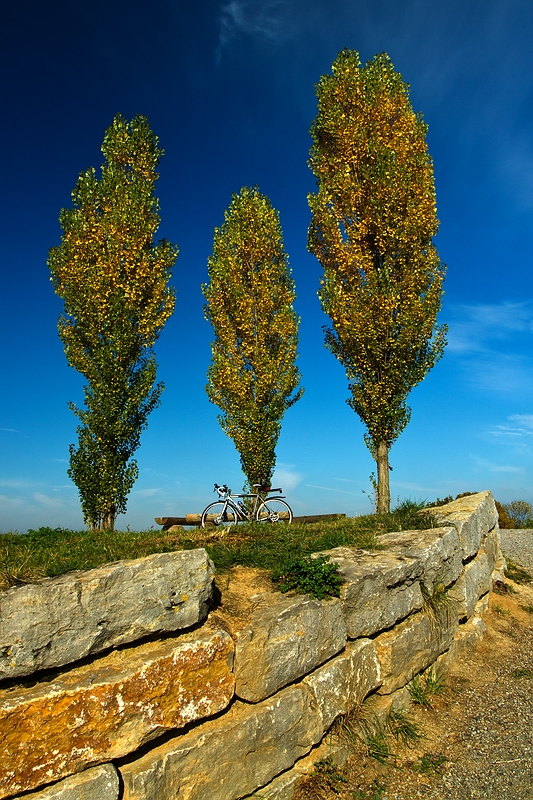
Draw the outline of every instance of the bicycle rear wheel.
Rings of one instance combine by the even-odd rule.
[[[270,523],[277,522],[291,523],[293,518],[293,513],[290,507],[284,500],[277,498],[271,498],[262,502],[256,513],[256,520],[259,522],[266,522]]]
[[[235,524],[236,520],[236,512],[224,501],[215,501],[206,507],[201,516],[201,528],[216,527],[229,527]]]

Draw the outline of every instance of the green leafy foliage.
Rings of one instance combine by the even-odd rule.
[[[293,589],[302,594],[310,594],[314,597],[321,600],[327,597],[339,597],[340,589],[343,581],[337,564],[329,561],[329,556],[320,556],[316,557],[306,557],[289,562],[287,567],[273,573],[272,578],[282,593]]]
[[[243,188],[239,194],[234,194],[221,228],[215,228],[213,253],[208,260],[209,283],[201,287],[207,303],[204,308],[206,319],[211,322],[216,336],[212,344],[212,360],[208,370],[207,392],[209,399],[221,409],[220,424],[237,448],[249,488],[256,484],[269,486],[276,462],[275,451],[284,414],[302,395],[303,390],[298,388],[300,374],[296,366],[299,319],[293,307],[295,288],[283,243],[279,215],[270,202],[257,188]]]
[[[444,353],[446,327],[435,324],[441,306],[445,269],[432,242],[438,228],[432,161],[426,146],[427,128],[420,113],[413,112],[408,88],[386,54],[377,55],[362,68],[356,51],[343,50],[334,62],[331,75],[322,76],[317,86],[318,113],[311,129],[313,141],[309,163],[318,183],[318,192],[308,197],[312,215],[308,241],[309,250],[316,255],[324,270],[319,297],[332,323],[325,336],[326,345],[346,369],[351,397],[348,402],[367,427],[366,442],[378,466],[378,512],[388,512],[390,505],[388,450],[409,422],[410,410],[405,402],[410,390],[422,380]]]
[[[48,263],[55,292],[63,299],[65,314],[59,318],[58,328],[68,362],[86,378],[84,409],[69,403],[79,421],[77,446],[71,445],[69,474],[78,488],[86,525],[94,529],[113,528],[116,516],[126,511],[127,497],[138,475],[137,463],[132,458],[149,415],[159,403],[163,385],[156,382],[156,365],[153,346],[174,308],[174,292],[168,285],[178,249],[165,240],[154,245],[153,237],[160,223],[158,202],[154,195],[157,165],[163,153],[145,117],[137,116],[129,123],[118,114],[105,134],[102,151],[106,160],[99,180],[93,167],[81,174],[72,195],[73,207],[61,210],[62,242],[49,251]]]
[[[437,675],[431,667],[424,675],[417,674],[407,686],[410,695],[414,703],[428,708],[432,706],[435,696],[439,695],[444,690],[445,684],[445,679],[443,675]]]

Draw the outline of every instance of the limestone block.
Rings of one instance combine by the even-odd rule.
[[[192,626],[206,617],[212,592],[213,565],[204,549],[158,554],[133,560],[122,561],[88,571],[72,573],[11,589],[0,594],[0,679],[24,676],[44,668],[53,668],[71,663],[110,647],[132,642],[155,632],[173,632]]]
[[[279,689],[311,671],[344,648],[346,641],[346,629],[339,600],[335,598],[327,601],[319,601],[306,596],[289,597],[278,595],[272,595],[269,603],[259,607],[252,615],[249,627],[238,632],[236,639],[235,664],[236,694],[243,699],[254,702],[258,702],[273,694]]]
[[[118,774],[113,764],[106,764],[91,768],[61,781],[38,792],[22,797],[11,798],[13,800],[118,800],[120,788]]]
[[[431,593],[435,584],[442,583],[447,587],[458,578],[462,570],[463,552],[457,531],[452,527],[416,531],[408,531],[385,534],[378,537],[379,544],[386,547],[388,551],[419,560],[421,564],[420,580]]]
[[[422,607],[423,599],[418,578],[421,572],[421,565],[418,560],[386,551],[369,552],[347,547],[339,547],[320,554],[330,556],[331,560],[339,565],[339,570],[344,580],[341,590],[341,607],[346,623],[347,633],[350,638],[368,636],[385,629]]]
[[[341,766],[345,764],[350,754],[350,745],[335,740],[331,741],[332,737],[328,736],[325,740],[311,751],[308,755],[296,762],[293,768],[276,777],[267,785],[258,790],[248,797],[252,800],[292,800],[298,782],[307,775],[313,772],[316,762],[330,757],[334,764]]]
[[[407,711],[410,707],[412,703],[411,695],[405,686],[389,694],[376,694],[371,697],[361,729],[362,734],[366,735],[371,734],[376,734],[384,730],[386,727],[388,717],[393,713]]]
[[[424,611],[412,615],[393,629],[382,634],[374,640],[381,665],[383,681],[379,693],[388,694],[404,686],[417,674],[433,663],[442,652],[449,648],[458,625],[454,615],[440,621],[434,621]]]
[[[498,515],[492,495],[490,491],[486,491],[455,500],[443,506],[426,509],[435,517],[437,525],[455,527],[459,536],[463,550],[463,560],[470,558],[478,552],[483,537],[498,524]]]
[[[487,593],[490,589],[491,571],[486,553],[480,552],[478,556],[470,562],[466,564],[461,575],[454,585],[449,589],[448,596],[456,602],[459,619],[464,619],[470,617],[473,613],[477,602],[481,596]]]
[[[434,670],[437,675],[441,675],[449,672],[457,660],[467,655],[482,639],[487,629],[487,627],[481,616],[474,615],[465,623],[460,625],[448,650],[438,657],[434,665]]]
[[[474,611],[474,616],[481,616],[485,614],[489,611],[490,601],[490,597],[488,593],[483,596],[478,601],[475,606]]]
[[[502,556],[500,546],[500,534],[499,527],[498,525],[484,537],[481,544],[481,552],[484,552],[487,556],[490,571],[493,571],[497,563]]]
[[[300,684],[283,689],[268,700],[252,705],[237,701],[227,713],[161,745],[140,758],[120,766],[124,789],[123,800],[160,800],[177,797],[181,800],[233,800],[248,795],[280,773],[292,767],[295,761],[307,754],[323,735],[322,722],[307,687]]]
[[[345,652],[304,678],[303,683],[307,685],[311,691],[321,716],[324,730],[328,730],[337,716],[347,713],[362,702],[367,695],[381,684],[381,669],[374,642],[369,639],[361,639],[348,644]]]
[[[129,754],[154,737],[220,711],[228,705],[234,693],[234,678],[232,673],[233,643],[227,632],[203,630],[176,638],[147,643],[133,648],[113,652],[99,660],[33,685],[0,691],[0,798],[38,787],[82,770],[87,767]]]

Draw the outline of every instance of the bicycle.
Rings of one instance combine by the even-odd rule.
[[[233,494],[227,486],[214,484],[214,491],[218,493],[220,499],[208,505],[201,514],[201,527],[205,528],[211,525],[230,527],[241,522],[257,521],[263,523],[269,523],[278,522],[291,523],[293,518],[293,511],[281,496],[267,497],[265,495],[275,492],[282,492],[281,488],[274,489],[260,484],[254,484],[252,488],[256,489],[256,492],[245,494]]]

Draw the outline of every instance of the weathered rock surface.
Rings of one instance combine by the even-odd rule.
[[[144,756],[120,767],[124,788],[123,800],[161,800],[178,796],[181,800],[235,800],[253,792],[257,787],[267,784],[273,777],[288,769],[320,740],[323,734],[321,720],[307,687],[300,684],[282,690],[273,697],[258,704],[250,705],[237,701],[227,713],[219,719],[207,722],[195,729],[156,748]]]
[[[304,678],[303,683],[307,685],[312,693],[317,707],[321,716],[323,729],[327,731],[337,716],[347,713],[362,702],[367,695],[381,684],[381,669],[374,642],[369,639],[361,639],[347,644],[346,651]]]
[[[306,775],[313,772],[316,762],[329,758],[337,765],[345,764],[350,754],[350,747],[345,743],[329,741],[329,736],[328,741],[320,744],[307,755],[295,763],[294,767],[273,779],[267,786],[263,787],[250,796],[250,800],[292,800],[298,782]]]
[[[454,615],[440,621],[432,620],[424,611],[414,614],[391,630],[380,635],[374,640],[381,665],[383,682],[378,692],[388,694],[406,685],[415,675],[428,667],[443,652],[449,648],[458,625]]]
[[[249,626],[237,634],[234,666],[236,681],[236,694],[243,699],[254,702],[258,702],[272,695],[279,689],[311,671],[344,648],[346,641],[346,629],[339,600],[318,601],[307,596],[288,597],[277,595],[269,595],[270,604],[258,608],[252,615]]]
[[[496,565],[502,557],[500,546],[500,534],[499,527],[498,525],[484,537],[481,544],[481,551],[486,554],[489,566],[491,572],[495,569]]]
[[[462,571],[463,552],[457,531],[452,527],[415,531],[408,531],[385,534],[378,537],[379,544],[386,547],[388,551],[406,556],[418,560],[421,566],[420,579],[428,591],[432,592],[435,585],[442,582],[447,587],[456,580]]]
[[[463,550],[463,560],[470,558],[478,552],[483,537],[498,524],[498,515],[491,491],[487,491],[460,498],[440,507],[428,508],[427,511],[433,514],[438,525],[455,527],[459,536]]]
[[[65,779],[36,793],[23,796],[25,800],[118,800],[120,790],[118,773],[112,764],[105,764],[89,769]],[[20,796],[11,800],[23,800]]]
[[[448,595],[456,602],[458,615],[461,620],[471,616],[480,597],[488,592],[490,587],[492,569],[490,567],[486,553],[481,551],[477,557],[465,565],[463,572],[457,581],[449,590]]]
[[[228,705],[234,693],[234,677],[232,672],[233,642],[227,632],[205,630],[162,641],[147,643],[134,648],[113,652],[94,663],[82,666],[49,680],[27,687],[18,687],[0,692],[0,797],[4,798],[17,792],[26,791],[82,770],[89,766],[129,754],[154,737],[220,711]]]
[[[53,668],[66,665],[110,647],[132,642],[155,632],[173,632],[192,626],[206,617],[212,592],[213,565],[204,548],[189,551],[156,554],[143,558],[118,562],[84,572],[73,573],[11,589],[0,594],[0,679],[20,677],[44,668]]]
[[[354,638],[369,636],[392,625],[422,607],[423,599],[418,579],[421,573],[421,564],[419,560],[387,551],[370,552],[347,547],[339,547],[320,554],[329,556],[331,560],[339,565],[339,570],[345,582],[341,587],[340,599],[348,636]]]
[[[473,649],[476,645],[480,643],[486,631],[487,627],[481,616],[475,614],[465,623],[460,625],[448,650],[440,655],[433,666],[436,675],[446,674],[457,660]],[[484,605],[480,601],[477,606],[483,611]]]

